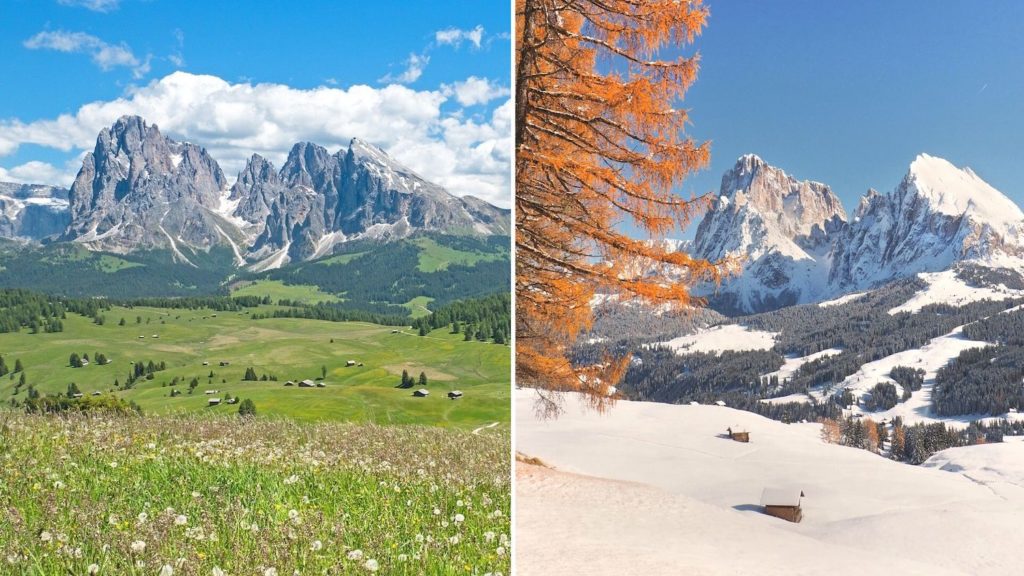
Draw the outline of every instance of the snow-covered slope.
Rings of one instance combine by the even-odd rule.
[[[1024,510],[1024,487],[1003,480],[1019,476],[1014,454],[972,452],[981,447],[960,448],[955,457],[969,463],[960,471],[902,464],[856,449],[823,443],[817,424],[784,424],[749,413],[716,406],[685,406],[621,401],[603,416],[582,408],[571,398],[558,420],[541,420],[534,416],[532,390],[516,392],[517,451],[539,458],[562,473],[534,478],[520,474],[517,486],[518,566],[522,574],[686,573],[691,574],[850,574],[873,570],[904,574],[965,574],[1017,573],[1024,534],[1016,527]],[[760,514],[758,502],[765,486],[803,489],[803,523],[793,524]],[[751,432],[750,444],[733,442],[724,437],[727,426]],[[578,478],[571,473],[601,478],[614,482]],[[988,470],[988,476],[971,474],[971,470]]]
[[[735,324],[727,324],[705,329],[701,329],[692,334],[678,337],[658,344],[674,350],[679,353],[711,352],[757,350],[766,350],[774,347],[776,334],[764,331],[754,330]]]

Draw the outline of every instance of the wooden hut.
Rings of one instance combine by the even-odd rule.
[[[742,431],[734,430],[730,427],[731,428],[727,428],[728,436],[731,439],[738,442],[747,443],[750,441],[748,431]]]
[[[455,390],[453,391],[448,392],[448,398],[453,400],[461,398],[463,394],[460,390]]]
[[[801,498],[805,496],[803,490],[792,488],[764,488],[760,503],[765,514],[780,518],[791,522],[798,523],[802,520]]]
[[[312,388],[316,386],[316,384],[313,380],[307,379],[300,381],[298,384],[299,387],[308,388]]]
[[[209,398],[208,401],[208,406],[215,406],[220,404],[221,402],[221,398]]]
[[[430,392],[426,389],[422,388],[417,390],[413,393],[414,396],[419,397],[426,397],[429,393]]]

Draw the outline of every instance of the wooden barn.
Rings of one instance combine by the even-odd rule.
[[[731,428],[727,428],[728,437],[732,440],[739,442],[746,443],[750,442],[750,436],[748,431],[744,431],[734,430],[730,427]]]
[[[453,400],[461,398],[464,394],[460,391],[458,390],[455,390],[448,392],[448,398]]]
[[[426,389],[421,388],[421,389],[416,390],[413,394],[414,396],[419,397],[425,397],[429,395],[429,391]]]
[[[300,381],[298,384],[299,387],[308,388],[312,388],[316,386],[316,384],[313,380],[307,379]]]
[[[792,488],[764,488],[760,503],[765,514],[780,518],[791,522],[798,523],[802,520],[801,498],[805,496],[803,490]]]

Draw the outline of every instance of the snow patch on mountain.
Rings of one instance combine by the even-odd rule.
[[[840,354],[843,350],[839,348],[830,348],[809,355],[803,356],[786,355],[783,366],[779,370],[763,375],[766,378],[777,377],[780,383],[791,377],[798,371],[800,367],[809,362],[829,356]]]
[[[942,303],[959,306],[986,299],[993,300],[1004,300],[1024,296],[1024,291],[1011,289],[1002,285],[990,286],[972,286],[959,277],[953,269],[940,272],[918,274],[917,276],[928,284],[927,288],[916,293],[911,299],[899,306],[890,309],[888,313],[892,315],[903,312],[916,313],[923,307],[932,304]]]
[[[952,418],[948,417],[938,418],[931,413],[931,398],[937,372],[966,349],[988,346],[988,342],[969,340],[963,334],[963,327],[958,327],[949,333],[931,340],[920,348],[903,351],[865,364],[855,373],[847,377],[836,388],[826,389],[822,388],[812,392],[820,401],[838,390],[848,389],[858,398],[878,383],[891,383],[895,385],[898,395],[902,395],[903,387],[888,376],[894,366],[904,366],[925,371],[924,382],[920,391],[913,392],[911,398],[886,411],[865,412],[858,405],[851,408],[856,413],[862,413],[876,420],[890,420],[895,416],[901,416],[906,424],[921,422],[929,423],[941,421],[951,425],[964,426],[975,418],[968,416]]]
[[[823,307],[837,306],[854,301],[868,294],[868,292],[857,292],[848,294],[829,300],[818,303],[818,306]]]
[[[665,346],[680,354],[704,352],[742,351],[771,349],[775,344],[776,333],[751,329],[740,325],[728,324],[700,330],[693,334],[678,337],[668,341],[655,344],[655,346]]]

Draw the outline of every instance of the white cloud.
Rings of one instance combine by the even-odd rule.
[[[24,184],[45,184],[69,187],[74,181],[75,172],[68,169],[70,167],[59,168],[51,164],[40,161],[30,161],[23,164],[7,169],[0,167],[0,181]]]
[[[425,54],[421,54],[411,53],[404,63],[406,67],[404,71],[397,75],[388,74],[378,80],[380,83],[388,83],[409,84],[419,79],[423,72],[423,70],[429,62],[429,56]]]
[[[116,67],[126,67],[131,68],[134,78],[140,78],[149,72],[151,56],[147,56],[144,60],[140,60],[125,43],[115,45],[107,43],[101,39],[83,32],[59,31],[42,31],[24,41],[23,45],[30,49],[45,49],[68,53],[83,53],[88,54],[94,63],[104,71],[108,71]]]
[[[115,10],[119,7],[120,0],[58,0],[59,5],[83,7],[89,10],[97,12],[109,12]]]
[[[510,94],[509,88],[493,83],[488,79],[471,76],[463,81],[457,82],[451,87],[445,87],[453,92],[458,102],[463,106],[471,106],[481,104],[485,104],[495,99],[506,96]]]
[[[483,37],[484,29],[481,25],[478,25],[471,30],[464,30],[453,27],[441,30],[435,32],[435,41],[440,45],[453,45],[457,47],[461,45],[463,41],[468,41],[476,48],[480,48]]]
[[[175,40],[175,50],[166,58],[177,68],[183,68],[185,65],[185,60],[183,55],[184,41],[184,32],[180,29],[175,29],[173,33]]]
[[[333,151],[346,147],[353,136],[376,144],[427,179],[444,186],[457,195],[473,194],[501,206],[510,206],[511,126],[512,102],[506,101],[486,120],[464,120],[457,114],[442,114],[441,107],[453,96],[446,90],[417,90],[396,84],[380,87],[357,85],[344,88],[321,87],[305,90],[278,84],[233,83],[217,77],[178,71],[143,86],[130,88],[122,98],[86,104],[73,113],[27,123],[16,119],[0,120],[0,156],[11,154],[26,143],[77,153],[92,150],[98,132],[125,114],[138,114],[175,139],[194,142],[207,148],[231,180],[244,166],[247,159],[256,151],[281,166],[294,142],[313,141]],[[81,163],[45,183],[68,182]],[[37,174],[42,175],[43,167],[35,166]]]

